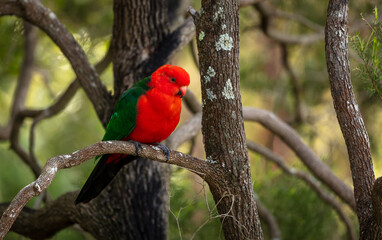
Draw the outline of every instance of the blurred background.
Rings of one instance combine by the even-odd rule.
[[[294,1],[273,0],[268,2],[274,12],[282,16],[272,20],[271,26],[265,31],[261,10],[250,5],[240,9],[240,69],[242,100],[244,106],[250,106],[271,111],[293,127],[320,158],[333,170],[336,175],[350,186],[352,185],[346,147],[333,108],[325,60],[323,28],[325,24],[327,1],[300,0]],[[250,152],[251,166],[255,192],[266,208],[273,214],[279,225],[283,239],[348,239],[345,227],[333,209],[321,200],[309,186],[300,180],[286,175],[276,166],[258,154]],[[224,238],[213,200],[205,183],[197,176],[184,169],[173,167],[170,192],[169,239],[220,239]],[[53,117],[40,122],[35,129],[34,151],[42,166],[52,156],[73,152],[102,139],[104,130],[83,90],[79,90],[64,110]],[[104,56],[109,46],[113,21],[112,2],[105,0],[57,0],[53,1],[43,1],[67,27],[84,49],[91,63],[95,64]],[[31,109],[40,109],[51,105],[68,86],[75,77],[70,65],[58,48],[43,32],[38,31],[38,42],[31,86],[25,106]],[[0,17],[0,125],[5,125],[9,119],[13,96],[23,56],[23,22],[15,17]],[[354,50],[350,48],[353,87],[369,134],[376,176],[380,176],[382,171],[381,158],[382,140],[380,142],[382,118],[381,100],[368,91],[369,83],[361,79],[357,73],[360,60]],[[9,147],[9,141],[0,141],[0,203],[9,202],[20,189],[35,179],[32,172]],[[291,150],[273,134],[257,124],[248,122],[245,126],[247,138],[269,148],[282,157],[290,167],[305,171],[305,168]],[[95,162],[91,160],[77,167],[60,171],[48,190],[53,199],[67,192],[80,189],[93,168]],[[360,32],[360,36],[367,36],[370,30],[361,16],[372,16],[377,1],[350,1],[349,13],[351,33]],[[172,62],[186,69],[191,75],[191,90],[200,99],[200,76],[193,55],[195,51],[195,41],[178,54]],[[61,231],[54,239],[92,239],[89,235],[84,234],[74,227]],[[24,148],[28,149],[31,121],[27,119],[21,129],[20,142]],[[112,92],[113,81],[112,65],[100,77]],[[204,151],[200,133],[191,154],[204,159]],[[353,221],[354,228],[358,230],[356,215],[344,205],[346,212]],[[181,122],[186,121],[191,115],[184,106]],[[191,143],[186,143],[178,150],[189,153]],[[5,239],[25,239],[14,233],[10,233]],[[195,10],[200,8],[200,2],[190,1]],[[35,198],[27,205],[31,207],[38,203]],[[262,228],[267,234],[267,226]],[[304,41],[308,35],[310,41]]]

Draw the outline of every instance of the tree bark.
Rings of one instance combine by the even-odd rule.
[[[102,193],[88,205],[88,211],[90,211],[93,224],[99,228],[95,237],[99,239],[166,239],[168,224],[168,188],[169,166],[145,159],[139,159],[125,167]],[[126,88],[131,86],[142,77],[150,75],[154,71],[154,67],[143,71],[139,68],[141,63],[148,59],[152,53],[156,50],[165,37],[169,34],[167,16],[167,1],[148,0],[140,1],[114,0],[114,16],[113,35],[111,46],[114,76],[114,105]],[[109,117],[113,107],[105,109]]]
[[[375,179],[370,149],[369,137],[354,94],[350,76],[350,67],[348,55],[348,31],[349,27],[348,22],[348,0],[330,0],[327,12],[327,21],[325,31],[325,45],[326,59],[332,95],[334,106],[343,136],[347,147],[352,175],[356,205],[356,211],[360,225],[360,239],[382,239],[380,226],[376,222],[376,218],[381,212],[373,212],[372,197],[372,192]]]
[[[142,159],[122,171],[106,190],[96,199],[90,203],[80,206],[82,220],[72,218],[67,224],[79,223],[85,229],[98,239],[167,239],[168,201],[168,183],[169,169],[168,165]],[[182,47],[189,42],[194,34],[194,27],[190,19],[181,24],[174,32],[170,33],[168,29],[167,12],[168,5],[166,0],[158,1],[128,1],[116,0],[114,5],[115,15],[115,20],[111,50],[113,57],[116,87],[114,101],[108,98],[108,106],[102,108],[102,114],[98,111],[101,106],[95,106],[100,119],[105,126],[115,103],[123,90],[141,78],[149,75],[160,66],[164,64]],[[5,8],[5,12],[0,11],[0,15],[5,14],[16,15],[27,19],[39,26],[49,34],[51,29],[45,27],[46,23],[41,23],[26,12],[18,2],[9,3],[10,8]],[[31,5],[30,9],[36,8],[40,12],[48,12],[50,17],[48,21],[58,21],[55,15],[41,5]],[[172,2],[172,11],[176,11],[179,4]],[[57,230],[54,229],[40,234],[46,236]],[[64,225],[57,224],[57,229],[61,229]],[[54,41],[57,36],[51,35]],[[31,230],[37,226],[30,226]],[[31,234],[30,230],[27,234]]]
[[[97,239],[167,239],[168,207],[168,172],[168,168],[163,167],[160,163],[141,158],[124,168],[101,194],[101,195],[85,206],[87,214],[86,215],[91,219],[92,233]]]
[[[207,160],[215,164],[213,177],[206,178],[221,217],[225,239],[263,239],[263,236],[256,206],[251,178],[248,154],[244,129],[242,107],[239,83],[239,24],[238,1],[209,1],[203,0],[201,14],[195,13],[196,34],[199,52],[203,108],[202,123],[202,130]]]
[[[117,101],[122,93],[130,86],[142,77],[147,76],[136,76],[135,72],[139,66],[143,61],[147,60],[168,33],[167,6],[165,0],[155,1],[146,0],[142,1],[138,0],[129,1],[125,0],[115,0],[113,8],[114,16],[112,47],[115,97]]]

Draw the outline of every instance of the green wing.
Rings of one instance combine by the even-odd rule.
[[[151,78],[147,77],[138,82],[125,92],[117,103],[113,113],[107,126],[106,132],[102,140],[102,141],[115,140],[120,140],[130,134],[134,128],[136,124],[136,119],[137,111],[136,107],[139,98],[149,90],[148,84]]]

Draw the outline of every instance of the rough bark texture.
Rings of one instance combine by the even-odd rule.
[[[112,45],[114,80],[114,88],[116,100],[118,100],[120,96],[124,91],[127,86],[130,86],[141,77],[134,74],[139,65],[149,57],[168,33],[167,8],[167,1],[162,0],[158,1],[151,1],[147,0],[143,1],[137,0],[130,1],[124,0],[115,0],[113,8],[114,12],[114,20]]]
[[[201,76],[203,105],[202,128],[207,160],[215,164],[215,175],[207,179],[221,218],[225,239],[263,239],[263,237],[254,196],[244,129],[239,82],[239,24],[238,1],[221,1],[202,1],[202,9],[200,13],[195,15],[196,35],[198,44]]]
[[[89,204],[93,223],[99,230],[95,237],[101,239],[167,239],[168,213],[168,179],[169,167],[146,159],[141,159],[125,167],[111,184],[102,192],[100,196]],[[155,69],[146,69],[137,74],[140,64],[148,58],[157,48],[164,38],[169,34],[167,16],[167,1],[163,0],[159,1],[154,0],[136,1],[114,0],[114,15],[113,36],[111,46],[114,75],[114,102],[116,102],[125,89],[133,84],[142,77],[150,75]]]
[[[372,194],[373,214],[373,220],[371,223],[372,225],[368,227],[374,228],[369,236],[369,239],[381,239],[382,233],[382,177],[379,177],[375,182],[373,187]]]
[[[126,167],[122,171],[102,193],[99,197],[86,206],[87,215],[91,218],[92,229],[97,231],[91,233],[98,239],[166,239],[167,235],[168,203],[168,192],[167,169],[159,163],[143,158]]]
[[[375,180],[371,155],[370,150],[369,137],[355,98],[350,77],[350,70],[348,54],[348,0],[330,0],[327,12],[327,20],[325,34],[326,57],[332,95],[334,106],[344,139],[347,146],[354,187],[354,193],[356,204],[356,211],[360,225],[360,239],[382,239],[380,228],[377,226],[372,207],[372,193],[373,185]]]

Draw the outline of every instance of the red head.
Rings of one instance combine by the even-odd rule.
[[[190,78],[188,73],[182,68],[177,66],[171,65],[164,65],[159,68],[152,74],[150,83],[148,85],[151,87],[161,91],[162,92],[171,95],[178,95],[182,97],[186,94],[187,87],[190,83]]]

